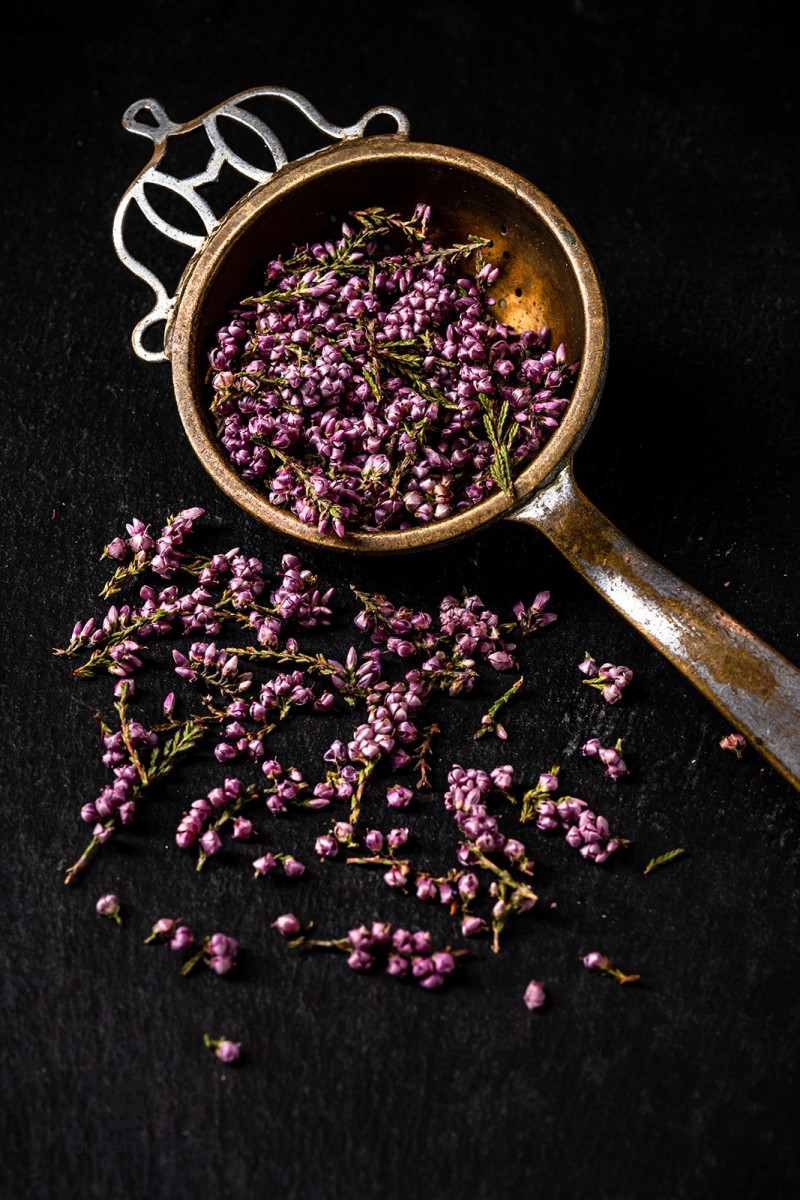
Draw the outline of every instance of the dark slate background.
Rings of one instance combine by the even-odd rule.
[[[605,398],[576,463],[581,486],[633,539],[796,661],[800,656],[797,616],[797,165],[794,49],[766,5],[575,1],[513,7],[431,2],[423,6],[136,4],[124,29],[108,6],[24,6],[3,54],[13,171],[3,192],[5,324],[4,552],[3,787],[3,1195],[16,1198],[238,1196],[337,1197],[782,1197],[796,1194],[798,809],[796,794],[750,749],[741,763],[717,747],[728,725],[531,530],[509,525],[434,557],[353,564],[322,552],[304,557],[343,593],[351,580],[426,608],[465,584],[501,610],[549,586],[559,623],[523,649],[527,693],[511,712],[509,754],[528,774],[561,761],[567,789],[592,800],[634,844],[607,867],[594,870],[556,841],[530,834],[543,906],[511,931],[499,960],[481,943],[461,982],[441,994],[355,975],[334,957],[292,958],[267,924],[289,906],[330,934],[372,915],[449,931],[443,914],[389,893],[375,875],[314,865],[302,886],[251,880],[244,848],[197,876],[170,842],[181,809],[215,775],[209,762],[182,776],[69,892],[60,879],[85,838],[75,813],[104,781],[90,714],[109,705],[107,681],[82,685],[50,654],[78,617],[99,611],[97,549],[135,513],[153,522],[186,503],[208,508],[208,546],[241,545],[274,564],[290,545],[254,524],[215,490],[186,445],[165,368],[138,362],[127,341],[149,293],[116,262],[109,233],[116,200],[145,160],[146,144],[123,133],[118,120],[131,100],[154,95],[181,121],[252,85],[283,84],[306,94],[333,120],[347,124],[377,102],[402,106],[417,137],[488,154],[532,179],[562,207],[590,245],[608,293],[614,344]],[[439,800],[447,763],[497,764],[507,756],[500,745],[471,742],[482,701],[450,706],[434,795],[408,813],[420,861],[445,862],[454,842]],[[171,954],[141,944],[155,917],[182,914],[200,930],[225,929],[247,946],[233,977],[180,979]],[[635,668],[635,687],[616,710],[581,685],[574,666],[585,648]],[[616,788],[575,750],[593,732],[624,737],[634,777]],[[331,728],[310,718],[283,731],[276,749],[313,769]],[[264,847],[293,847],[310,861],[309,841],[328,821],[323,814],[261,825]],[[624,990],[583,972],[578,956],[597,947],[644,980]],[[200,1044],[204,1030],[245,1042],[246,1062],[225,1070]],[[111,889],[123,898],[123,930],[93,915],[96,897]],[[546,981],[549,1007],[531,1016],[521,994],[532,976]],[[647,859],[678,844],[690,849],[685,859],[645,879]],[[329,644],[348,645],[347,605]],[[143,676],[142,700],[157,701],[165,688]]]

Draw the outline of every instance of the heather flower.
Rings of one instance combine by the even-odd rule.
[[[383,834],[379,831],[374,829],[368,831],[364,838],[365,847],[374,853],[378,854],[382,850],[384,842]]]
[[[297,935],[301,929],[301,923],[294,914],[288,913],[280,916],[273,922],[271,927],[276,929],[285,937],[291,937]]]
[[[306,869],[304,865],[291,856],[280,856],[282,859],[284,870],[287,877],[294,878],[298,877],[304,874]]]
[[[387,790],[387,803],[390,808],[404,808],[408,806],[413,796],[411,789],[395,785]]]
[[[630,773],[625,761],[621,758],[622,741],[618,740],[614,747],[604,748],[598,738],[591,738],[581,748],[581,752],[584,757],[597,758],[606,767],[605,776],[616,780]]]
[[[96,911],[100,915],[115,921],[117,924],[121,925],[120,906],[118,897],[113,894],[107,894],[100,897],[96,904]]]
[[[738,758],[741,758],[746,745],[746,740],[742,735],[736,732],[732,732],[721,739],[720,744],[721,748],[734,752]]]
[[[186,926],[178,926],[169,940],[170,948],[174,951],[182,951],[186,949],[194,943],[194,937],[190,929]]]
[[[216,1056],[220,1061],[227,1065],[233,1064],[239,1061],[241,1050],[241,1043],[236,1043],[226,1038],[214,1039],[207,1034],[204,1034],[204,1043],[208,1048],[213,1049]]]
[[[546,994],[543,985],[537,981],[531,981],[526,988],[523,999],[526,1006],[531,1012],[543,1006],[546,1000]]]
[[[315,842],[315,852],[322,858],[332,858],[337,856],[339,849],[339,844],[335,837],[328,835],[324,835],[317,838]]]
[[[583,682],[600,691],[605,701],[611,704],[617,703],[621,698],[624,690],[629,684],[633,677],[633,673],[628,667],[605,663],[598,668],[596,663],[587,652],[586,658],[579,664],[579,669],[586,677]]]
[[[274,869],[278,865],[275,857],[269,852],[253,861],[253,865],[256,879],[259,875],[263,875]]]

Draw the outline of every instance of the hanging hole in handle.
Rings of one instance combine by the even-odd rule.
[[[382,113],[376,113],[369,120],[365,126],[363,136],[367,137],[374,136],[379,136],[396,135],[398,132],[397,121],[390,114]]]
[[[162,105],[156,100],[149,98],[135,102],[123,113],[122,124],[127,131],[140,136],[146,137],[158,144],[166,140],[169,135],[178,131],[180,127],[169,119]]]
[[[521,297],[523,293],[521,288],[516,288],[515,290],[515,294],[517,297]]]
[[[168,361],[169,355],[165,346],[168,329],[168,320],[167,316],[149,314],[135,326],[131,339],[134,350],[138,357],[148,362]]]

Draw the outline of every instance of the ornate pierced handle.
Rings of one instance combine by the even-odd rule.
[[[130,132],[150,139],[154,144],[151,159],[125,192],[116,211],[113,228],[114,246],[122,263],[151,287],[155,295],[153,307],[135,326],[131,339],[135,353],[146,362],[164,361],[167,357],[166,350],[150,351],[143,346],[143,334],[155,323],[168,321],[175,300],[155,273],[132,255],[125,242],[125,224],[131,205],[135,204],[150,224],[167,238],[190,247],[196,254],[219,221],[206,199],[198,194],[198,189],[216,181],[224,164],[228,164],[253,184],[262,184],[289,161],[281,143],[269,126],[242,106],[246,101],[262,97],[278,98],[294,106],[318,129],[332,139],[341,140],[364,136],[367,126],[376,116],[386,115],[395,120],[398,134],[408,136],[409,120],[399,109],[388,106],[372,108],[354,125],[343,127],[332,124],[307,100],[296,92],[281,87],[262,87],[244,91],[192,121],[178,125],[170,120],[160,103],[152,99],[139,100],[128,108],[123,117],[123,125]],[[205,132],[211,146],[210,157],[203,171],[181,180],[160,168],[171,138],[199,129]],[[188,232],[164,220],[154,209],[145,190],[148,185],[166,189],[188,203],[203,222],[205,235]],[[229,147],[219,127],[220,118],[226,118],[245,126],[257,135],[272,157],[275,169],[265,170],[247,161]],[[149,114],[152,122],[140,119],[143,113]]]

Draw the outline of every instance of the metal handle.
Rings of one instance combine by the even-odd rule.
[[[396,122],[397,134],[408,137],[409,119],[397,108],[386,106],[372,108],[353,125],[342,127],[332,124],[304,97],[289,89],[265,86],[244,91],[199,117],[180,125],[170,120],[161,104],[152,98],[139,101],[128,107],[123,117],[123,126],[130,132],[150,139],[153,143],[153,152],[149,162],[126,190],[116,210],[113,227],[114,246],[122,263],[151,287],[155,295],[154,307],[135,326],[131,338],[134,352],[146,362],[164,361],[167,357],[166,348],[155,352],[145,349],[142,340],[145,331],[155,323],[168,321],[175,300],[155,273],[132,255],[125,244],[125,222],[132,204],[136,205],[151,225],[169,239],[188,246],[196,253],[219,222],[207,199],[198,195],[197,189],[216,181],[224,164],[228,164],[253,184],[262,184],[289,161],[282,144],[269,126],[242,106],[247,101],[263,97],[279,98],[297,108],[315,127],[332,139],[342,140],[364,136],[368,125],[376,116],[387,115]],[[210,143],[210,156],[204,170],[187,178],[180,179],[160,169],[159,165],[167,152],[169,138],[203,129]],[[148,185],[167,189],[190,205],[203,223],[205,235],[191,233],[167,222],[155,211],[146,193]],[[266,170],[248,162],[228,146],[219,127],[219,118],[226,118],[245,126],[258,136],[273,158],[274,170]],[[141,120],[143,114],[149,114],[150,120]]]
[[[661,652],[730,720],[795,788],[800,789],[800,670],[707,599],[641,551],[593,506],[576,485],[570,465],[528,505],[512,515],[514,519],[529,523],[544,533],[586,579]]]

